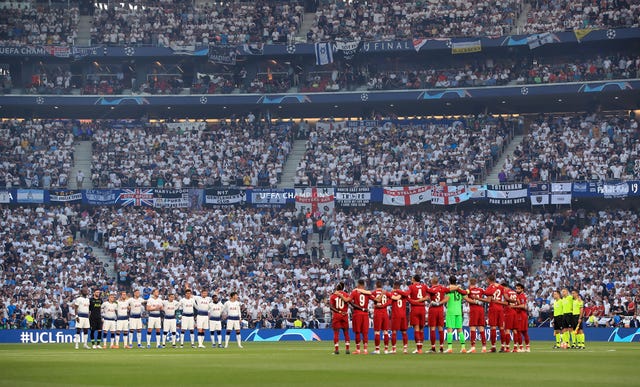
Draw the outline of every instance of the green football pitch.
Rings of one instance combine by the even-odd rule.
[[[228,385],[241,386],[263,385],[278,386],[356,386],[362,385],[409,386],[437,385],[452,386],[486,385],[507,386],[539,385],[584,386],[640,385],[640,343],[589,343],[586,350],[551,350],[552,342],[534,342],[531,353],[384,355],[344,355],[333,355],[331,342],[283,342],[278,343],[245,343],[244,349],[238,349],[234,343],[227,349],[171,349],[138,349],[74,350],[71,344],[19,345],[0,345],[0,386],[100,386],[115,385],[138,386]]]

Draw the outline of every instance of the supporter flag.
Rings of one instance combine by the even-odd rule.
[[[484,198],[486,197],[487,189],[487,185],[471,185],[467,187],[467,190],[471,199],[477,199]]]
[[[528,190],[524,184],[505,184],[503,185],[488,185],[487,192],[487,197],[490,204],[511,205],[525,203],[528,194]]]
[[[315,47],[316,65],[325,65],[333,63],[333,54],[331,44],[327,42],[322,43],[315,43]]]
[[[587,28],[585,29],[576,29],[575,28],[574,33],[578,42],[581,43],[582,39],[583,39],[590,33],[595,30],[592,28]]]
[[[529,193],[531,204],[532,206],[539,205],[549,205],[549,183],[531,183],[529,186]]]
[[[123,189],[118,196],[117,203],[123,206],[154,206],[154,189],[135,189]]]
[[[551,183],[551,204],[571,204],[572,194],[572,183]]]
[[[334,188],[301,188],[303,189],[295,188],[295,203],[297,211],[305,213],[311,211],[311,213],[320,213],[324,215],[331,215],[333,212],[335,204]]]
[[[465,186],[453,186],[443,185],[437,187],[433,192],[431,202],[432,204],[441,205],[447,205],[458,204],[466,201],[470,199],[470,195],[468,191]]]
[[[478,52],[482,51],[481,40],[478,39],[474,41],[458,42],[452,42],[451,46],[452,54],[460,54]]]
[[[406,206],[418,204],[431,201],[432,197],[432,186],[412,186],[410,187],[387,187],[383,188],[383,204],[395,206]]]
[[[538,34],[534,34],[527,37],[527,43],[530,49],[534,49],[546,44],[551,43],[555,41],[560,41],[558,37],[554,34],[549,32]]]
[[[429,40],[425,38],[421,38],[419,39],[413,39],[413,45],[416,52],[420,52],[419,51],[428,41]]]

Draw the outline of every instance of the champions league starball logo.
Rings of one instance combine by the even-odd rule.
[[[294,44],[290,44],[286,46],[287,53],[292,54],[294,54],[296,51],[296,46]]]
[[[360,97],[361,101],[365,102],[368,101],[369,97],[368,93],[362,93]]]
[[[125,47],[124,50],[125,55],[129,56],[133,56],[135,53],[135,49],[132,47]]]
[[[616,31],[612,29],[608,29],[606,33],[606,37],[609,39],[614,39],[616,36]]]
[[[44,97],[40,97],[40,96],[36,98],[36,104],[40,105],[44,104],[45,100]]]
[[[202,96],[201,98],[200,96],[200,102],[201,104],[205,104],[209,101],[208,100],[206,96]]]
[[[528,87],[522,87],[520,91],[522,95],[527,95],[529,91]]]

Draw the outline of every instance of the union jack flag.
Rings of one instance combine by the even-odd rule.
[[[123,189],[118,198],[118,203],[124,206],[154,206],[154,196],[153,189]]]

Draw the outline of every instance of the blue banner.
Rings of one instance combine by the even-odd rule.
[[[83,190],[83,204],[96,205],[113,205],[115,204],[120,192],[119,190]]]
[[[243,329],[241,332],[243,341],[258,342],[305,341],[333,341],[333,329]],[[71,345],[74,339],[75,329],[59,330],[53,330],[0,330],[0,343],[11,344],[59,344],[66,343]],[[640,342],[640,329],[632,328],[585,328],[585,336],[589,342],[610,342],[623,343]],[[529,334],[531,341],[553,341],[553,335],[552,328],[529,328]],[[466,339],[469,340],[469,330],[465,326],[464,330]],[[413,329],[409,328],[409,340],[413,340]],[[205,339],[210,342],[210,333],[205,330]],[[374,336],[372,328],[369,332],[369,337],[372,341]],[[143,329],[143,340],[145,340],[147,332]],[[428,332],[424,340],[428,339]],[[490,332],[487,328],[487,337]],[[187,334],[185,341],[189,339]]]

